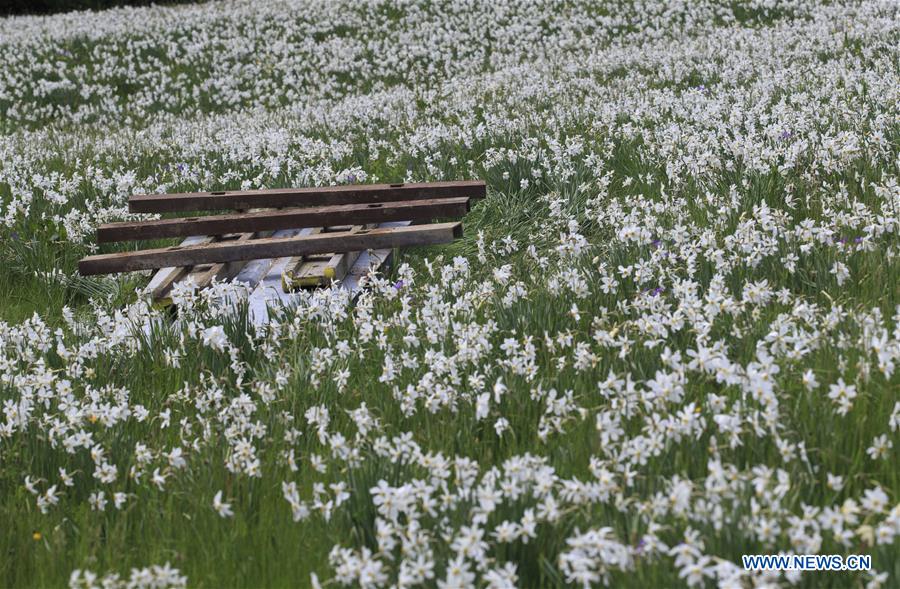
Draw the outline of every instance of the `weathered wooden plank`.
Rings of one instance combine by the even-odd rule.
[[[129,210],[134,213],[154,213],[211,210],[246,209],[257,207],[270,208],[281,208],[311,206],[323,206],[375,202],[385,202],[459,197],[482,198],[486,195],[486,184],[482,181],[456,181],[450,182],[350,185],[323,187],[270,189],[264,190],[203,192],[195,193],[132,195],[129,201]]]
[[[309,256],[292,257],[288,263],[282,275],[282,287],[285,292],[291,292],[303,288],[326,286],[331,283],[343,279],[361,253],[357,252],[340,252]],[[358,225],[339,229],[333,227],[323,228],[324,232],[339,230],[354,232],[362,230],[376,228],[376,225]]]
[[[101,224],[97,230],[97,238],[99,242],[146,240],[193,235],[217,235],[232,233],[271,231],[283,229],[325,226],[371,224],[400,220],[427,221],[439,218],[463,217],[469,210],[468,197],[444,198],[382,203],[370,203],[262,211],[246,213]]]
[[[236,261],[238,262],[204,264],[192,267],[182,281],[192,281],[197,289],[203,289],[210,285],[214,279],[221,281],[230,278],[239,272],[246,261]],[[256,238],[268,237],[269,233],[264,234],[250,233],[243,233],[232,236],[224,236],[216,241],[222,243],[242,243],[250,240]]]
[[[287,264],[292,258],[288,256],[275,259],[268,259],[269,265],[267,270],[260,278],[252,289],[248,298],[248,304],[252,322],[257,326],[268,321],[268,310],[270,306],[289,305],[296,301],[296,295],[291,293],[284,293],[281,287],[282,276]],[[295,230],[299,236],[305,236],[314,235],[320,232],[322,228],[304,228],[306,229]],[[252,264],[262,260],[255,260]]]
[[[366,282],[369,272],[373,270],[379,271],[392,263],[394,249],[378,249],[363,252],[345,277],[340,283],[341,287],[353,293],[354,298],[366,286]]]
[[[348,274],[340,283],[340,287],[352,293],[355,298],[364,287],[370,270],[381,270],[385,267],[393,263],[393,249],[379,249],[375,250],[368,250],[362,253],[353,266]],[[393,226],[397,227],[410,225],[410,222],[394,222],[381,225],[381,227]]]
[[[168,267],[159,269],[153,276],[143,291],[150,294],[151,299],[154,300],[161,298],[165,292],[169,290],[173,284],[182,278],[190,271],[190,267]],[[199,245],[211,243],[216,240],[216,236],[191,236],[182,241],[181,246]]]
[[[271,258],[249,260],[245,265],[232,280],[236,283],[240,282],[252,290],[268,275],[275,261]],[[293,237],[299,235],[307,235],[315,233],[315,229],[309,228],[304,229],[295,229],[281,230],[273,233],[272,237],[279,238],[284,238]]]
[[[341,280],[347,273],[361,253],[359,250],[353,252],[335,253],[328,262],[325,267],[323,272],[325,281],[325,284],[335,281]]]
[[[164,306],[170,304],[171,300],[168,296],[174,284],[184,279],[188,274],[194,272],[194,267],[172,267],[159,269],[153,276],[149,284],[145,288],[145,292],[149,292],[151,300]],[[236,238],[241,235],[220,236],[216,235],[197,235],[188,237],[181,242],[181,246],[205,244],[221,240],[224,237]],[[246,262],[239,262],[238,265],[228,269],[234,269],[236,274]],[[272,232],[264,232],[256,235],[264,237],[270,236]],[[248,212],[257,212],[263,209],[254,209]]]
[[[368,249],[426,245],[449,242],[462,235],[462,224],[457,222],[368,230],[353,233],[347,232],[287,238],[274,238],[260,239],[238,244],[218,243],[196,246],[181,246],[89,256],[79,261],[79,272],[83,275],[91,275],[133,271],[171,266],[193,266],[199,264],[325,253],[337,251],[354,251]]]
[[[296,303],[301,295],[293,292],[285,293],[281,287],[281,278],[287,262],[291,258],[282,258],[275,260],[255,260],[249,263],[247,267],[235,280],[237,283],[250,267],[262,262],[269,263],[268,270],[251,284],[255,285],[248,300],[251,321],[255,325],[262,325],[269,321],[270,308],[284,305],[290,306]],[[363,250],[348,274],[339,284],[340,289],[348,292],[351,297],[358,295],[362,286],[359,282],[366,277],[371,269],[380,269],[391,257],[392,249]],[[382,223],[379,228],[402,227],[410,225],[408,221]],[[301,234],[310,234],[316,230],[308,228],[301,230]],[[281,236],[283,232],[277,232],[275,236]]]
[[[290,292],[303,288],[326,286],[332,282],[342,279],[361,252],[350,252],[326,254],[300,258],[292,258],[287,265],[282,277],[282,286],[285,292]]]

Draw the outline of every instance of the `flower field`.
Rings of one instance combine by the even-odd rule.
[[[900,587],[900,5],[892,1],[710,0],[592,2],[584,0],[232,0],[202,4],[0,18],[0,587],[145,588],[182,587]],[[143,294],[147,272],[100,278],[78,276],[75,262],[85,254],[114,251],[93,241],[98,223],[149,218],[128,213],[129,194],[459,179],[484,179],[489,193],[464,219],[465,237],[450,245],[404,249],[394,267],[355,301],[339,288],[308,293],[261,328],[249,322],[245,288],[230,284],[177,292],[178,318],[152,306]],[[871,554],[873,569],[862,572],[745,572],[741,554]]]

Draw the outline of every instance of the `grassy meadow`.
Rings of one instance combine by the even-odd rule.
[[[900,12],[892,2],[757,1],[697,2],[228,0],[223,2],[0,18],[0,587],[240,587],[900,587],[900,51]],[[245,289],[231,283],[179,294],[178,316],[153,307],[142,292],[150,273],[79,277],[78,258],[124,247],[94,242],[98,223],[147,217],[126,211],[130,194],[483,178],[489,191],[463,221],[465,236],[451,245],[404,249],[393,267],[354,300],[338,288],[303,294],[261,328],[250,323]],[[744,570],[742,554],[871,554],[872,571],[765,572]]]

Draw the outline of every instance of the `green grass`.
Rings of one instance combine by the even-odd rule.
[[[595,415],[608,411],[619,417],[626,440],[651,434],[651,423],[695,402],[708,425],[697,435],[667,441],[638,471],[621,499],[568,506],[557,524],[539,523],[537,539],[491,545],[488,555],[515,564],[523,587],[567,587],[557,559],[574,533],[608,525],[621,542],[635,547],[653,520],[670,546],[682,541],[686,527],[700,532],[707,553],[738,564],[740,555],[791,549],[784,529],[775,543],[762,543],[749,531],[752,508],[769,500],[772,486],[755,496],[748,483],[722,500],[726,523],[721,529],[691,514],[649,516],[648,503],[678,476],[702,493],[714,444],[718,458],[744,476],[755,466],[783,469],[792,483],[780,506],[796,516],[805,506],[837,506],[879,484],[896,505],[900,476],[896,468],[897,436],[887,430],[900,387],[897,372],[885,378],[858,344],[871,323],[896,331],[900,259],[896,231],[874,238],[872,251],[847,252],[819,242],[802,255],[791,272],[781,259],[800,245],[781,234],[757,262],[728,251],[726,267],[707,254],[741,231],[766,233],[753,219],[763,205],[782,214],[787,228],[807,219],[826,225],[853,203],[868,208],[870,215],[897,215],[871,186],[887,182],[899,130],[889,136],[892,154],[859,156],[839,171],[824,173],[808,161],[786,171],[759,171],[737,158],[715,174],[673,178],[655,146],[621,130],[628,123],[649,134],[654,121],[620,111],[614,120],[586,114],[581,120],[566,113],[597,90],[588,80],[611,86],[644,83],[644,90],[682,100],[700,84],[724,92],[735,90],[702,68],[683,68],[656,79],[652,70],[553,71],[572,90],[525,97],[511,89],[472,89],[477,106],[441,109],[447,99],[424,98],[428,89],[446,89],[443,83],[455,73],[441,61],[436,72],[356,77],[338,70],[315,99],[328,104],[405,85],[417,93],[399,124],[371,118],[332,124],[289,120],[290,151],[307,168],[330,172],[358,168],[381,181],[481,177],[488,185],[488,198],[474,205],[463,238],[451,244],[400,251],[399,263],[409,265],[416,281],[399,292],[410,298],[373,297],[350,306],[350,316],[332,321],[288,312],[280,333],[254,334],[245,305],[225,317],[200,304],[194,326],[164,322],[147,333],[134,332],[141,345],[107,344],[109,317],[134,302],[147,277],[79,278],[76,260],[90,252],[124,250],[119,244],[96,247],[90,234],[73,235],[57,220],[124,205],[124,195],[84,178],[89,165],[109,176],[129,170],[149,185],[166,183],[170,191],[237,189],[243,179],[260,178],[269,187],[294,184],[291,169],[268,170],[261,155],[233,155],[212,139],[191,153],[172,145],[145,143],[139,134],[163,125],[173,137],[186,130],[178,122],[240,117],[252,101],[220,102],[211,92],[152,102],[141,111],[132,100],[146,78],[106,77],[94,58],[101,54],[123,59],[131,50],[141,68],[184,77],[189,87],[211,76],[213,53],[205,53],[190,63],[171,58],[150,34],[107,44],[78,39],[64,44],[71,67],[85,66],[122,109],[116,123],[98,99],[61,89],[41,97],[25,93],[37,118],[0,121],[4,140],[22,161],[0,161],[5,178],[41,176],[78,179],[72,197],[59,205],[47,189],[33,188],[29,207],[0,229],[0,352],[18,379],[0,379],[0,401],[12,403],[42,379],[71,379],[78,401],[141,404],[152,416],[146,421],[105,428],[102,422],[77,418],[118,468],[118,480],[108,488],[129,494],[122,510],[91,511],[87,498],[98,488],[88,450],[69,454],[48,436],[48,422],[0,438],[0,587],[64,587],[73,568],[127,574],[130,569],[169,562],[198,587],[306,586],[311,572],[330,579],[328,555],[334,545],[378,551],[376,512],[368,490],[380,481],[398,486],[430,475],[417,465],[378,455],[374,437],[408,433],[424,452],[469,458],[484,472],[527,453],[544,459],[560,478],[593,481],[592,458],[614,470],[618,456],[601,443]],[[703,338],[696,326],[669,327],[663,343],[654,346],[636,319],[644,306],[663,316],[676,308],[678,280],[694,280],[701,298],[718,280],[726,294],[740,301],[745,283],[789,289],[791,304],[774,301],[720,314],[709,326],[707,344],[723,342],[729,359],[744,366],[758,359],[757,347],[799,302],[812,307],[813,326],[791,318],[790,329],[821,332],[820,344],[801,359],[777,358],[778,428],[757,436],[745,423],[739,447],[728,447],[727,437],[711,424],[711,394],[724,398],[727,408],[760,420],[761,406],[738,387],[693,371],[680,404],[642,404],[625,394],[604,398],[597,386],[612,372],[639,386],[666,369],[663,347],[686,354]],[[225,437],[237,420],[226,409],[242,394],[260,397],[253,383],[272,384],[286,376],[273,401],[257,402],[251,420],[266,434],[254,439],[262,478],[236,474],[225,467],[232,451]],[[357,466],[331,456],[304,417],[310,406],[326,405],[332,418],[329,430],[352,439],[357,430],[348,413],[364,402],[381,423],[378,432],[357,443],[362,461]],[[296,481],[302,499],[310,500],[315,483],[347,483],[351,498],[327,519],[318,514],[293,523],[289,504],[283,499],[281,481]],[[684,585],[670,558],[644,557],[631,572],[612,571],[611,586],[666,587]],[[160,452],[191,446],[186,469],[169,476],[164,492],[146,482],[166,458],[157,456],[138,482],[127,476],[136,464],[135,443]],[[734,2],[716,26],[773,27],[808,15]],[[503,112],[522,113],[501,131],[481,137],[427,139],[427,147],[408,146],[409,138],[425,127],[457,130],[465,125],[488,124]],[[22,483],[27,475],[59,483],[58,468],[80,474],[49,514],[41,514]],[[895,544],[845,548],[824,532],[821,553],[872,553],[876,569],[900,579],[900,557]],[[428,408],[421,399],[412,413],[404,412],[393,387],[420,386],[424,395],[450,383],[462,394],[455,403]],[[538,393],[571,391],[579,409],[562,418],[559,431],[539,434],[546,403]],[[660,259],[665,271],[642,284],[619,275],[618,291],[605,294],[600,272]],[[452,356],[472,342],[464,338],[466,326],[479,326],[490,350],[476,360],[453,358],[445,369],[426,365],[425,354]],[[387,346],[368,341],[357,319],[366,315],[379,322],[399,373],[393,383],[380,382]],[[617,237],[619,220],[603,214],[614,210],[634,213],[634,224],[652,228],[656,244],[625,242]],[[508,393],[479,420],[469,379],[483,376],[487,392],[501,378]],[[857,386],[853,410],[846,417],[835,413],[827,388],[840,377]],[[204,345],[192,327],[221,324],[240,361]],[[862,586],[862,578],[831,573],[805,574],[798,587]],[[572,219],[588,243],[582,256],[566,257],[555,252]],[[518,519],[534,500],[507,501],[487,518],[486,529]],[[362,33],[341,23],[322,25],[310,35],[318,43],[354,38]],[[507,339],[535,346],[523,374],[499,347]],[[80,124],[53,120],[49,109],[93,105],[99,111]],[[318,375],[313,356],[343,340],[352,344],[348,358],[337,358]],[[873,439],[887,432],[896,441],[892,456],[876,462],[865,454]],[[447,513],[447,527],[471,524],[472,498]],[[454,282],[439,265],[462,255],[469,263],[468,276]],[[448,541],[436,541],[434,556],[438,578],[454,555]],[[220,489],[235,510],[235,518],[221,519],[212,508],[212,496]],[[555,149],[576,138],[593,158],[554,156]],[[408,26],[400,9],[386,5],[371,10],[398,28]],[[783,458],[778,441],[803,442],[808,458]],[[563,286],[562,271],[576,272],[585,281],[584,297]],[[0,181],[1,213],[24,188]],[[599,330],[628,337],[629,349],[600,344]],[[588,345],[594,361],[576,368],[574,345]],[[837,261],[846,263],[852,278],[840,286],[830,270]],[[308,145],[347,143],[331,160]],[[415,320],[419,347],[408,346],[404,316]],[[494,269],[509,263],[512,275],[504,286],[492,281]],[[535,156],[490,160],[498,150],[528,151]],[[189,21],[166,38],[176,45],[192,32]],[[821,384],[809,392],[800,379],[811,368]],[[437,538],[440,517],[424,516],[421,523]],[[845,488],[829,490],[826,474],[845,476]],[[663,120],[687,127],[701,124],[671,113]],[[313,471],[311,456],[320,455],[329,469],[323,475]],[[505,301],[509,285],[522,283],[525,295]],[[289,101],[274,94],[266,105],[277,113]],[[419,311],[437,297],[440,318]],[[399,366],[403,350],[419,361],[414,368]],[[294,449],[299,471],[289,469],[283,453]],[[350,370],[340,390],[331,377],[340,369]],[[504,253],[490,250],[506,238],[517,244]],[[493,420],[509,419],[509,429],[498,437]],[[849,42],[841,51],[859,56],[865,47]],[[74,363],[57,344],[83,351]],[[0,119],[10,112],[12,101],[0,96]],[[171,410],[171,426],[162,428],[159,412]],[[826,316],[838,308],[844,315],[826,327]],[[779,96],[805,91],[802,80]],[[843,188],[847,195],[841,211],[834,196]],[[862,228],[843,227],[850,243]],[[290,443],[285,436],[296,426],[303,434]],[[21,350],[42,339],[41,353]],[[682,227],[687,238],[677,244],[671,237]],[[392,283],[402,276],[397,264],[388,274]],[[822,59],[832,64],[842,56],[823,52]],[[165,358],[171,351],[181,355],[174,367]],[[479,262],[479,236],[489,246]],[[179,166],[208,173],[190,177]],[[639,29],[625,21],[620,25],[632,34]],[[66,316],[82,323],[76,334]],[[39,410],[48,420],[63,413]],[[531,244],[544,263],[525,250]]]

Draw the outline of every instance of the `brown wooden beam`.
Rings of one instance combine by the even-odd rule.
[[[450,182],[348,185],[325,187],[270,189],[264,190],[203,192],[195,193],[132,195],[129,200],[129,210],[134,213],[153,213],[260,208],[281,208],[311,206],[325,206],[360,203],[431,199],[453,197],[483,198],[487,194],[484,181],[455,181]]]
[[[194,246],[181,246],[89,256],[79,261],[79,272],[83,275],[107,274],[175,266],[194,266],[199,264],[305,255],[333,252],[400,247],[446,243],[462,235],[462,226],[460,222],[434,224],[292,237],[259,239],[238,243],[216,243]]]
[[[368,224],[395,221],[428,221],[439,218],[463,217],[469,210],[468,196],[454,198],[359,204],[273,210],[255,212],[134,222],[124,222],[104,224],[97,229],[97,242],[145,240],[196,235],[219,235],[229,233],[272,231],[282,229],[342,225]]]

